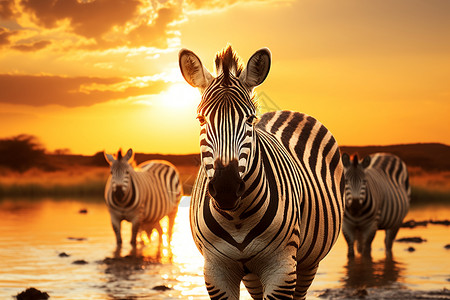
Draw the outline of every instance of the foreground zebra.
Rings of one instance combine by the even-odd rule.
[[[346,207],[344,218],[343,233],[348,245],[348,257],[354,257],[354,242],[357,241],[357,250],[364,256],[371,256],[371,244],[378,229],[386,229],[385,242],[386,256],[391,256],[392,245],[398,231],[408,211],[410,202],[410,189],[407,169],[405,163],[395,155],[383,153],[372,154],[359,161],[356,154],[351,162],[349,155],[344,152],[342,159],[345,170],[345,193]]]
[[[253,89],[264,81],[269,71],[271,55],[268,49],[260,49],[250,58],[244,70],[230,46],[216,56],[216,77],[212,76],[193,52],[184,49],[180,51],[179,60],[181,71],[187,82],[201,91],[202,99],[197,112],[201,127],[200,136],[200,148],[202,163],[193,189],[190,210],[191,229],[195,243],[204,257],[204,274],[207,291],[212,299],[239,299],[239,284],[242,280],[253,299],[304,299],[317,271],[318,265],[330,250],[340,231],[343,212],[343,172],[338,145],[329,131],[320,123],[309,115],[288,111],[271,112],[263,115],[259,121],[256,117],[256,105],[253,101]]]
[[[121,150],[118,151],[117,158],[110,154],[105,153],[105,157],[111,168],[111,174],[108,179],[105,189],[105,200],[110,213],[112,226],[116,237],[117,246],[119,249],[122,243],[121,232],[121,223],[123,219],[132,223],[131,245],[136,248],[136,238],[139,230],[145,230],[150,238],[151,233],[154,228],[159,232],[159,247],[161,247],[163,233],[159,222],[163,217],[167,215],[169,219],[168,238],[170,246],[174,223],[182,193],[182,189],[178,173],[174,166],[166,161],[158,160],[147,161],[141,164],[135,170],[131,164],[134,163],[132,149],[129,149],[123,157]]]

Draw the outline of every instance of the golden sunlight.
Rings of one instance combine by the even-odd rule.
[[[198,90],[188,85],[188,84],[184,82],[182,83],[176,83],[172,84],[170,88],[166,91],[162,92],[159,96],[160,101],[161,105],[172,110],[175,109],[180,109],[187,110],[191,114],[195,112],[196,108],[200,101],[200,94]]]

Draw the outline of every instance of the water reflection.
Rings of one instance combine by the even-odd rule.
[[[149,295],[149,289],[153,288],[155,294],[161,291],[169,290],[172,288],[165,285],[157,284],[165,276],[168,280],[168,276],[161,273],[173,273],[176,267],[172,265],[173,255],[170,246],[165,242],[162,244],[152,241],[156,238],[154,236],[148,237],[144,234],[139,237],[140,241],[136,247],[132,247],[129,251],[120,247],[115,248],[112,257],[107,257],[99,263],[103,271],[105,276],[104,280],[105,284],[102,288],[110,300],[128,299],[148,299]]]
[[[348,260],[347,266],[344,266],[347,275],[343,278],[344,286],[350,288],[373,287],[378,287],[387,286],[398,281],[402,276],[404,268],[403,264],[396,261],[391,257],[388,257],[375,261],[370,257],[365,257],[361,256]]]
[[[158,258],[158,236],[152,236],[148,245],[138,247],[139,251],[134,254],[130,245],[131,226],[127,221],[122,225],[124,243],[119,254],[115,255],[115,241],[108,211],[102,199],[95,201],[85,201],[81,199],[48,199],[34,200],[2,199],[0,205],[0,299],[9,299],[30,286],[49,293],[52,299],[81,299],[104,300],[130,299],[153,300],[184,299],[209,300],[203,277],[203,258],[193,242],[189,224],[189,207],[180,207],[174,229],[172,245],[168,247],[165,235],[162,250]],[[376,235],[373,245],[373,260],[363,261],[358,257],[351,261],[345,261],[347,246],[342,237],[320,266],[318,275],[313,284],[312,291],[345,286],[350,287],[385,286],[395,283],[409,289],[437,290],[448,284],[450,253],[444,246],[448,244],[449,228],[440,224],[410,229],[401,229],[398,238],[415,236],[426,237],[427,242],[415,245],[416,252],[405,251],[410,245],[402,243],[394,243],[394,260],[384,259],[384,236]],[[437,216],[450,215],[449,205],[411,210],[408,219],[422,220],[437,219]],[[240,299],[250,299],[244,286]],[[76,260],[87,261],[86,265],[73,264]],[[86,209],[87,213],[80,214],[80,209]],[[64,251],[68,257],[58,256]],[[173,260],[169,254],[173,249]],[[83,240],[67,238],[76,237]]]
[[[126,296],[126,299],[137,299],[141,295],[130,293],[125,295],[123,291],[132,291],[135,286],[135,278],[145,273],[146,268],[155,262],[142,256],[130,256],[120,257],[106,258],[99,263],[104,266],[105,280],[105,285],[103,286],[109,299],[122,299]]]

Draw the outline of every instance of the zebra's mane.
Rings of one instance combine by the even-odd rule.
[[[359,163],[358,155],[356,152],[353,156],[353,166],[356,168],[357,167]]]
[[[219,75],[224,74],[224,84],[228,86],[230,83],[229,77],[230,73],[237,77],[240,75],[243,69],[243,65],[242,61],[235,51],[233,50],[231,45],[229,43],[226,47],[217,53],[215,59],[216,73],[219,77]]]

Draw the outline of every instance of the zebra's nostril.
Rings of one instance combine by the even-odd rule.
[[[216,197],[217,195],[216,188],[215,190],[214,183],[214,179],[210,181],[208,185],[208,189],[209,193],[212,197]]]

